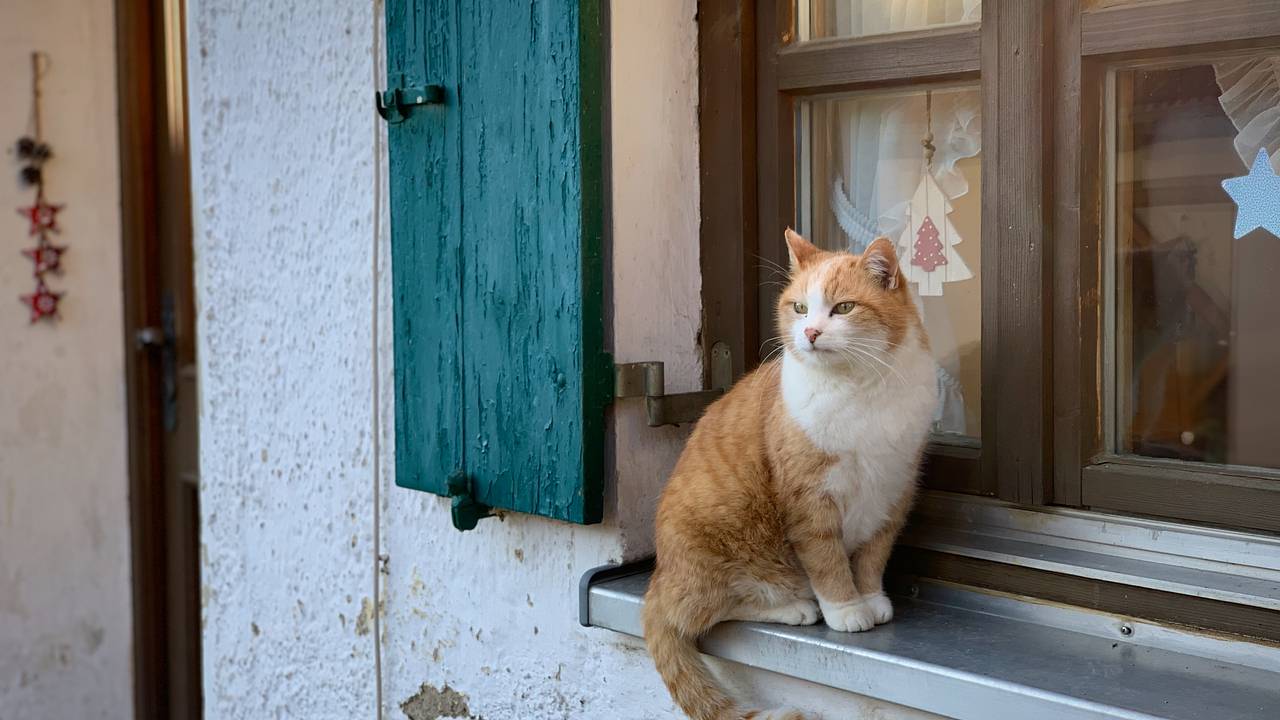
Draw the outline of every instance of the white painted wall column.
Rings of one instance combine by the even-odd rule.
[[[133,713],[132,622],[118,164],[113,4],[70,0],[5,0],[0,6],[0,140],[6,152],[20,136],[30,133],[31,51],[45,52],[48,62],[43,81],[43,130],[55,156],[45,167],[49,201],[67,205],[57,218],[64,231],[57,241],[68,246],[63,276],[51,279],[53,290],[65,291],[59,323],[32,325],[17,296],[33,291],[32,264],[19,251],[29,245],[26,222],[12,209],[31,204],[35,191],[17,184],[19,165],[8,152],[0,153],[0,718],[131,718]]]

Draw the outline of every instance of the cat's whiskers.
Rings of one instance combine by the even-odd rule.
[[[867,363],[859,357],[848,350],[840,347],[832,348],[844,357],[851,370],[855,370],[854,363],[856,362],[859,367],[869,369],[875,372],[882,385],[885,381],[885,377],[875,366]]]
[[[767,354],[761,361],[760,365],[766,365],[778,354],[788,349],[787,343],[779,343],[776,347]]]
[[[776,342],[780,344],[785,344],[786,339],[790,336],[783,334],[772,336],[773,337],[766,338],[761,342],[757,352],[763,350],[766,345],[770,343]]]
[[[853,344],[846,344],[846,348],[861,355],[876,361],[895,374],[905,387],[909,384],[906,379],[897,368],[866,349]]]
[[[851,338],[850,342],[869,343],[878,343],[884,346],[895,348],[903,347],[901,344],[890,341],[886,339],[875,338],[862,336]]]
[[[757,269],[767,269],[772,270],[780,274],[785,278],[790,279],[792,275],[792,270],[782,266],[776,262],[753,252],[753,256],[763,264],[757,266]]]

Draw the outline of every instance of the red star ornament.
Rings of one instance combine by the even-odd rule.
[[[47,317],[51,319],[57,316],[57,305],[64,293],[52,293],[44,283],[40,282],[33,294],[21,296],[21,301],[29,306],[31,310],[30,323],[35,323]]]
[[[69,249],[65,246],[44,245],[22,250],[23,254],[34,262],[34,274],[39,275],[49,272],[61,272],[61,255]]]
[[[59,232],[56,215],[65,206],[59,205],[52,205],[46,202],[43,198],[39,198],[34,205],[27,207],[21,207],[17,209],[18,213],[28,219],[30,224],[29,235],[35,236],[45,232]]]

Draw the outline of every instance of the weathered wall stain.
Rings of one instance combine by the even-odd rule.
[[[356,634],[361,636],[366,635],[372,630],[374,618],[374,607],[370,598],[364,596],[360,611],[356,619],[354,629]],[[386,608],[385,600],[380,600],[378,609],[379,617],[385,616]],[[345,627],[345,618],[343,618],[343,623]]]
[[[442,718],[453,718],[471,720],[484,720],[479,716],[473,716],[468,706],[468,698],[446,684],[440,689],[424,682],[416,694],[401,703],[400,708],[409,720],[438,720]]]

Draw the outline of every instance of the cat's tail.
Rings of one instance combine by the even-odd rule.
[[[709,627],[699,627],[691,631],[687,628],[682,630],[672,619],[668,608],[652,593],[646,599],[643,615],[644,637],[650,654],[661,677],[677,705],[693,720],[806,720],[806,716],[795,710],[744,710],[739,708],[718,683],[701,657],[696,643],[697,637]]]
[[[644,638],[650,654],[663,681],[677,705],[693,720],[740,720],[744,715],[719,685],[700,656],[696,643],[697,635],[684,632],[665,617],[665,611],[654,598],[647,598],[644,610]]]

